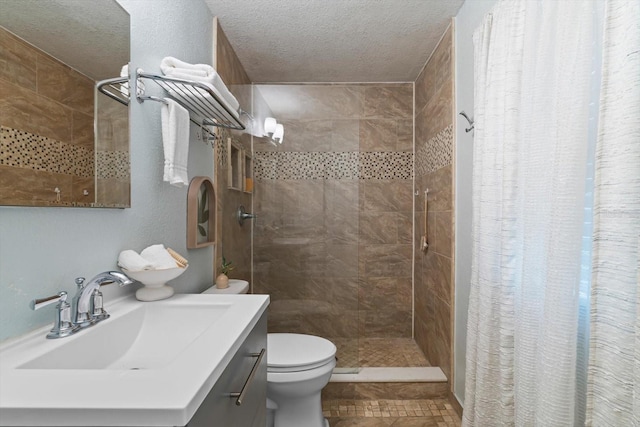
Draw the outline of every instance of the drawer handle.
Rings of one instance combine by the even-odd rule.
[[[243,403],[244,397],[249,385],[252,381],[259,366],[267,350],[263,348],[259,353],[251,353],[250,356],[253,357],[258,357],[251,371],[240,392],[232,392],[229,397],[236,398],[236,405],[239,406]]]

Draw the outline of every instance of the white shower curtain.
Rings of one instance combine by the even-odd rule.
[[[600,122],[596,158],[594,245],[591,316],[591,335],[588,386],[587,425],[600,426],[639,426],[640,422],[640,281],[639,275],[640,247],[640,1],[609,0],[606,9]]]
[[[592,53],[598,40],[598,1],[517,0],[500,0],[474,35],[475,51],[475,103],[473,243],[472,271],[468,326],[466,386],[463,426],[572,426],[576,420],[576,368],[579,322],[581,263],[589,142],[596,137],[590,130],[590,112],[597,80],[591,77],[598,60]]]

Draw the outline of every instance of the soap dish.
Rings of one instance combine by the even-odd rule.
[[[174,289],[166,283],[176,278],[182,274],[188,267],[182,268],[174,268],[154,270],[131,271],[121,268],[124,273],[129,277],[145,285],[136,291],[136,298],[141,301],[153,301],[165,299],[171,297],[174,293]]]

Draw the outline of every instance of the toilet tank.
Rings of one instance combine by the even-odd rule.
[[[249,291],[249,282],[244,280],[236,279],[229,279],[229,286],[223,289],[219,289],[215,284],[201,293],[205,294],[247,294]]]

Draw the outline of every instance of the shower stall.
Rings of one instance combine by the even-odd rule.
[[[414,219],[414,83],[368,84],[340,84],[254,85],[253,102],[256,116],[272,116],[285,126],[283,144],[274,143],[268,138],[253,138],[254,210],[258,215],[253,234],[253,291],[270,294],[269,331],[314,334],[330,339],[338,346],[338,365],[335,373],[356,373],[363,367],[406,367],[429,366],[429,362],[414,340],[414,291],[413,287]]]

